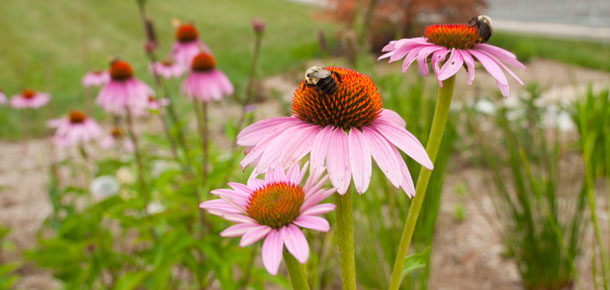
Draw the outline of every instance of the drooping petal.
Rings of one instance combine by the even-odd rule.
[[[326,126],[317,134],[312,145],[312,150],[310,154],[310,174],[319,175],[323,171],[326,158],[326,155],[329,144],[330,136],[332,132],[332,126]]]
[[[330,226],[327,220],[321,217],[304,215],[300,215],[293,223],[303,228],[305,228],[321,232],[327,232],[330,230]]]
[[[275,276],[277,274],[282,257],[283,247],[283,241],[281,235],[279,231],[275,229],[269,232],[263,244],[261,253],[262,257],[263,264],[267,270],[270,274]]]
[[[459,49],[452,49],[451,54],[449,58],[442,67],[439,72],[438,79],[442,81],[447,79],[452,76],[456,74],[462,66],[464,62],[462,55]]]
[[[257,224],[242,223],[231,226],[220,233],[220,236],[225,237],[234,237],[241,236],[247,232],[251,229],[258,226]]]
[[[382,171],[394,186],[398,188],[401,182],[402,178],[400,170],[400,166],[395,157],[392,147],[388,141],[375,130],[367,127],[363,127],[363,133],[370,147],[371,154]]]
[[[301,264],[305,264],[308,258],[309,254],[309,247],[306,239],[302,231],[293,224],[290,224],[280,229],[280,232],[285,245],[288,250]]]
[[[421,142],[411,133],[404,128],[388,122],[380,121],[377,120],[372,123],[372,127],[390,142],[396,146],[405,153],[423,166],[431,170],[432,170],[434,166]]]
[[[474,60],[468,51],[469,50],[460,50],[460,52],[465,63],[466,63],[468,76],[468,84],[471,85],[474,79],[475,75],[475,62]]]
[[[482,51],[481,53],[484,53],[504,70],[510,74],[519,84],[523,86],[524,84],[518,76],[511,70],[507,67],[499,60],[494,56],[486,52]]]
[[[301,215],[309,215],[311,216],[324,214],[334,210],[336,207],[336,205],[328,203],[324,203],[326,204],[320,204],[310,207],[305,210],[301,212]]]
[[[482,43],[484,44],[479,44],[473,49],[481,50],[486,52],[492,55],[514,67],[524,70],[527,70],[524,64],[518,61],[516,55],[502,48],[495,46]]]
[[[348,137],[349,159],[355,187],[357,192],[361,194],[367,190],[370,183],[372,166],[371,162],[370,149],[360,130],[356,128],[352,128]]]
[[[422,75],[427,76],[429,73],[429,71],[427,59],[429,55],[433,53],[442,49],[444,48],[440,47],[434,46],[430,46],[424,48],[419,51],[417,58],[418,63],[420,72]]]
[[[290,117],[276,117],[262,120],[255,123],[247,127],[240,132],[237,137],[236,141],[238,145],[243,146],[254,146],[264,138],[264,136],[268,135],[270,131],[275,130],[277,126],[282,125],[296,121],[296,118]]]
[[[243,236],[240,242],[240,247],[244,247],[252,244],[258,241],[267,235],[272,229],[271,227],[262,225],[258,225],[260,226],[253,227],[248,230]]]
[[[336,128],[331,134],[326,157],[328,174],[333,185],[336,187],[339,194],[345,194],[349,186],[351,174],[349,160],[348,135],[340,128]]]
[[[406,127],[406,123],[405,121],[399,114],[392,110],[386,109],[382,109],[378,118],[378,119],[382,119],[386,121],[395,123],[401,127]]]
[[[504,97],[508,97],[510,92],[507,79],[501,69],[496,63],[496,62],[483,53],[475,50],[468,50],[472,55],[477,58],[482,65],[497,81],[497,85],[501,92]]]

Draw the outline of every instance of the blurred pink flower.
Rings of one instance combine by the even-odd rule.
[[[38,92],[31,89],[25,89],[21,94],[12,96],[10,101],[13,108],[21,109],[30,108],[34,109],[39,108],[47,104],[50,100],[51,96],[47,93]]]
[[[96,121],[82,112],[74,109],[67,117],[48,121],[47,124],[49,127],[57,129],[52,141],[58,146],[63,147],[73,145],[82,145],[98,137],[102,132],[101,128]]]
[[[381,50],[387,54],[382,55],[379,59],[389,58],[389,63],[404,58],[401,72],[405,73],[409,66],[417,59],[420,73],[424,75],[429,75],[428,60],[429,58],[440,87],[443,81],[456,74],[465,63],[468,73],[468,83],[472,84],[475,74],[475,58],[491,76],[495,78],[499,89],[505,98],[510,93],[507,79],[503,70],[509,73],[520,85],[524,84],[512,71],[505,66],[503,62],[520,69],[526,70],[525,66],[519,62],[514,54],[499,47],[479,42],[476,28],[463,24],[449,24],[445,25],[431,25],[426,28],[425,37],[402,39],[392,41]],[[444,62],[443,67],[439,66]]]
[[[426,168],[432,169],[433,165],[424,148],[417,138],[405,129],[406,123],[398,114],[391,110],[383,109],[381,96],[372,80],[366,75],[345,68],[327,67],[324,68],[340,76],[340,81],[336,76],[332,76],[337,83],[337,90],[331,94],[322,93],[315,85],[306,85],[304,80],[294,94],[292,110],[294,116],[270,118],[255,123],[241,131],[237,137],[237,143],[242,146],[246,146],[245,153],[247,154],[241,162],[242,169],[255,163],[253,174],[259,174],[269,169],[272,164],[279,163],[286,167],[296,163],[310,152],[311,171],[318,172],[324,170],[325,164],[331,181],[339,194],[346,194],[352,176],[357,192],[361,194],[367,190],[371,177],[371,157],[375,160],[380,168],[395,187],[400,187],[410,196],[415,195],[415,188],[407,166],[396,146]]]
[[[81,80],[82,85],[85,87],[101,86],[105,84],[110,80],[110,76],[107,70],[95,70],[89,72],[85,74]]]
[[[157,111],[166,106],[169,105],[170,101],[169,99],[165,98],[156,98],[153,96],[149,96],[148,103],[148,109],[153,111]]]
[[[1,88],[0,90],[0,105],[5,105],[7,102],[7,98],[3,91],[2,90]]]
[[[111,132],[102,139],[99,144],[101,148],[107,149],[111,149],[116,148],[120,146],[128,152],[132,152],[136,149],[133,143],[130,139],[126,137],[120,127],[114,127]]]
[[[255,32],[255,33],[259,34],[263,33],[266,27],[266,21],[263,19],[253,18],[251,21],[251,23],[252,27]]]
[[[96,102],[109,113],[124,113],[127,108],[135,115],[140,115],[144,113],[148,105],[148,96],[154,95],[154,91],[146,84],[133,76],[133,69],[126,61],[117,60],[112,62],[109,71],[110,79],[100,91],[97,97]]]
[[[155,62],[151,64],[151,72],[155,73],[161,76],[166,79],[177,78],[181,76],[185,70],[183,66],[182,66],[177,63],[170,60],[163,60],[165,61]]]
[[[231,95],[234,91],[234,87],[224,73],[217,69],[216,68],[216,61],[211,54],[203,52],[194,57],[191,64],[191,69],[186,79],[182,82],[181,89],[186,96],[192,98],[205,102],[209,102],[213,100],[220,100],[223,95]]]
[[[310,174],[303,186],[301,184],[306,172],[306,164],[301,171],[296,163],[286,172],[279,166],[271,168],[266,174],[265,180],[251,178],[247,181],[247,185],[236,183],[227,184],[233,189],[217,189],[210,192],[221,198],[200,203],[200,208],[205,209],[211,214],[217,215],[229,221],[237,223],[219,234],[224,237],[236,237],[241,236],[240,246],[245,247],[265,238],[262,247],[262,258],[264,266],[270,274],[276,275],[282,258],[284,246],[303,265],[309,257],[309,248],[306,238],[299,227],[327,233],[330,229],[329,223],[323,218],[318,216],[329,212],[335,209],[335,205],[327,203],[323,204],[318,204],[334,193],[334,189],[323,188],[327,176],[320,179],[320,175]]]
[[[193,58],[201,52],[205,52],[211,55],[211,50],[200,40],[197,28],[191,24],[181,24],[175,32],[175,37],[176,41],[173,45],[171,52],[172,58],[180,65],[184,68],[188,68],[190,65]]]

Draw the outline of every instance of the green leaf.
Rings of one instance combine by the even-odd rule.
[[[134,289],[141,284],[143,280],[147,277],[148,273],[144,272],[135,272],[131,273],[128,273],[124,275],[124,276],[120,278],[113,289],[116,290],[129,290]]]
[[[427,247],[423,252],[415,254],[410,255],[406,258],[404,266],[403,265],[402,278],[403,278],[407,275],[415,271],[424,267],[427,263],[429,259],[430,251],[430,247]]]

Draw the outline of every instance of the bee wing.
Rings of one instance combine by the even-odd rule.
[[[325,69],[321,69],[313,72],[308,76],[313,77],[320,79],[323,79],[329,77],[331,74],[331,72]]]

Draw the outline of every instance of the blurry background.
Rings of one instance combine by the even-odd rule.
[[[610,248],[594,241],[590,210],[596,207],[603,239],[609,242],[610,111],[608,92],[610,85],[610,1],[394,0],[209,1],[205,0],[148,0],[147,8],[157,30],[161,52],[168,51],[173,40],[172,18],[193,22],[236,88],[236,95],[212,108],[213,131],[218,137],[216,152],[219,161],[232,141],[229,123],[237,118],[238,106],[233,103],[243,100],[255,37],[249,22],[256,17],[267,21],[256,75],[257,101],[253,119],[290,114],[291,97],[306,68],[313,64],[347,66],[369,74],[380,88],[386,107],[397,111],[407,120],[407,128],[425,144],[434,106],[436,80],[419,76],[414,68],[400,75],[400,65],[374,61],[383,46],[392,39],[421,36],[426,26],[433,23],[464,23],[480,13],[493,17],[495,33],[489,42],[514,52],[529,70],[517,73],[526,84],[525,88],[510,80],[511,96],[503,100],[497,91],[494,79],[479,69],[473,85],[468,87],[464,70],[458,74],[451,118],[414,240],[415,245],[403,287],[409,289],[593,289],[595,283],[604,283],[602,264]],[[9,96],[29,88],[52,93],[52,105],[27,116],[3,106],[0,112],[0,288],[29,289],[72,288],[110,288],[108,270],[142,254],[136,250],[96,247],[101,251],[119,254],[112,264],[82,257],[84,249],[101,241],[53,222],[83,219],[78,209],[62,217],[53,203],[48,168],[52,163],[45,120],[88,105],[95,95],[82,90],[79,79],[89,70],[106,68],[109,57],[118,56],[133,63],[137,76],[151,83],[143,48],[145,37],[135,1],[0,0],[0,87]],[[359,285],[364,289],[384,289],[410,200],[392,188],[376,170],[370,192],[355,199],[356,243]],[[336,289],[338,269],[332,232],[313,243],[310,278],[314,289]],[[122,271],[142,271],[132,289],[151,289],[149,276],[170,272],[171,288],[195,289],[192,279],[185,279],[178,262],[170,261],[167,268],[154,268],[159,264],[135,263]],[[155,215],[137,230],[168,231],[177,209],[168,207],[165,213]],[[254,271],[253,287],[276,289],[288,285],[282,278],[272,279],[264,271]],[[90,228],[110,228],[107,213],[114,210],[92,207],[91,211],[105,218],[91,218]],[[76,204],[70,194],[88,192],[88,180],[77,179],[61,202]],[[214,241],[212,246],[238,250],[235,240]],[[140,126],[155,132],[158,123],[143,119]],[[33,131],[26,150],[24,128],[26,121]],[[231,288],[218,279],[209,288]],[[210,218],[218,230],[227,225],[219,219]],[[187,115],[193,112],[186,103],[179,108]],[[152,135],[144,139],[163,150]],[[101,120],[104,113],[97,107],[92,113]],[[116,174],[115,166],[96,170]],[[226,175],[245,179],[236,169]],[[160,195],[167,200],[174,198],[170,190]],[[168,87],[176,93],[179,82],[171,82]],[[409,164],[416,180],[415,164]],[[249,255],[245,250],[234,255]],[[590,192],[593,202],[585,197]]]

